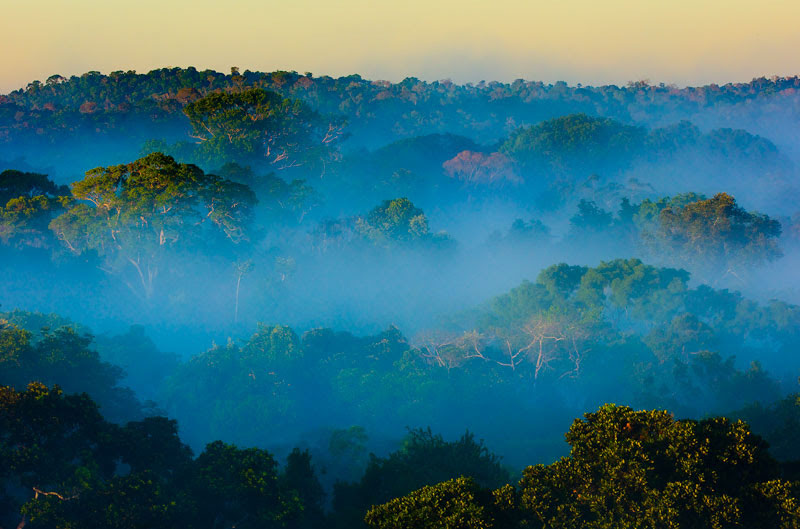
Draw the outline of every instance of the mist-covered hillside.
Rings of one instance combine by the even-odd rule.
[[[178,69],[47,78],[0,98],[0,527],[520,527],[739,527],[797,527],[800,418],[800,211],[798,78],[754,79],[751,83],[679,88],[642,82],[600,87],[532,82],[460,84],[407,79],[399,83],[232,69],[231,73]]]

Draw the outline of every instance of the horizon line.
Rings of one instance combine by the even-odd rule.
[[[651,87],[677,89],[703,88],[713,86],[729,86],[746,85],[760,79],[771,81],[787,80],[800,78],[800,73],[788,74],[755,75],[748,80],[733,80],[695,84],[679,84],[675,82],[653,81],[649,78],[629,79],[621,83],[598,83],[563,80],[549,80],[519,77],[512,79],[453,80],[452,77],[434,78],[427,76],[408,75],[398,80],[366,76],[357,72],[344,75],[318,74],[308,71],[302,73],[296,70],[277,69],[273,70],[257,70],[243,69],[232,66],[239,69],[241,73],[268,74],[283,72],[316,79],[325,78],[337,80],[357,76],[362,80],[373,83],[386,82],[396,85],[412,78],[427,84],[449,83],[459,87],[465,87],[496,84],[511,85],[519,81],[526,83],[540,83],[550,86],[565,84],[570,88],[628,88],[638,84]],[[0,93],[0,96],[6,96],[18,92],[24,92],[34,83],[46,84],[47,79],[57,76],[63,77],[67,83],[74,78],[80,78],[93,73],[109,78],[114,73],[144,75],[163,70],[194,70],[200,72],[213,72],[231,78],[232,74],[213,68],[200,68],[191,65],[187,66],[164,66],[150,69],[145,72],[134,69],[101,71],[103,70],[88,70],[78,74],[76,73],[65,75],[54,73],[42,79],[33,79],[23,86]]]

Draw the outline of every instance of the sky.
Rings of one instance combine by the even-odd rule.
[[[800,2],[777,0],[458,0],[137,0],[0,0],[0,90],[1,94],[55,74],[69,76],[91,71],[135,70],[141,72],[161,67],[186,66],[228,72],[232,66],[265,72],[280,69],[336,76],[358,73],[367,78],[397,81],[409,76],[465,82],[521,79],[588,84],[624,84],[635,79],[686,85],[748,81],[755,77],[800,74]]]

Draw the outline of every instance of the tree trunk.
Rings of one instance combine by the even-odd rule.
[[[240,284],[242,276],[242,274],[239,274],[237,280],[236,292],[235,301],[235,308],[234,323],[238,323],[238,312],[239,300]]]

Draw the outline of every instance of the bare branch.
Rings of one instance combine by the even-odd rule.
[[[79,497],[78,493],[71,496],[64,496],[57,492],[50,491],[50,492],[43,491],[35,487],[31,487],[35,493],[34,499],[38,499],[39,495],[48,496],[52,496],[57,498],[62,501],[68,501]]]

